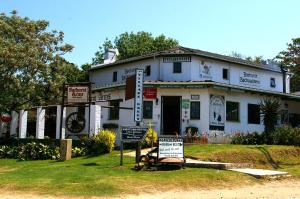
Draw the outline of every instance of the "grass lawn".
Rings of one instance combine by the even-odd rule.
[[[110,196],[130,193],[163,191],[173,189],[182,189],[186,190],[195,188],[202,189],[225,186],[229,187],[248,184],[255,182],[263,182],[252,177],[234,172],[228,171],[210,169],[188,168],[182,170],[164,171],[136,171],[132,170],[134,163],[134,158],[125,157],[124,162],[124,166],[119,167],[119,151],[114,151],[113,153],[94,157],[86,157],[76,158],[66,162],[52,161],[20,161],[9,159],[0,159],[0,190],[15,191],[23,191],[34,192],[40,194],[83,196]],[[248,156],[252,156],[252,153],[257,154],[263,154],[260,156],[265,156],[264,152],[252,146],[226,145],[200,145],[185,147],[185,154],[207,160],[218,158],[225,161],[230,160],[230,155],[236,155],[237,151]],[[300,160],[300,149],[291,147],[279,146],[261,146],[269,152],[276,162],[277,158],[273,157],[273,151],[283,151],[282,157],[287,157],[286,161],[278,163],[285,169],[300,178],[300,170],[299,166]],[[298,154],[294,156],[290,154],[290,150],[298,150]],[[233,158],[237,160],[237,156]],[[284,155],[287,151],[289,153]]]

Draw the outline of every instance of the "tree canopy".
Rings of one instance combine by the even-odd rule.
[[[292,42],[287,44],[287,49],[283,51],[280,52],[275,59],[281,63],[285,68],[290,69],[292,73],[294,73],[293,77],[291,79],[291,91],[299,91],[300,89],[300,37],[298,38],[296,38],[292,39]]]
[[[64,54],[72,51],[73,46],[64,42],[64,32],[55,30],[48,32],[49,22],[42,20],[32,20],[26,17],[22,17],[18,16],[15,10],[10,15],[0,14],[0,101],[0,113],[22,108],[26,108],[32,105],[42,105],[46,103],[56,103],[59,99],[61,86],[63,82],[67,82],[80,81],[83,76],[79,69],[73,64],[68,62],[62,57]]]
[[[124,59],[136,56],[143,55],[153,52],[165,50],[173,47],[178,46],[178,41],[172,38],[168,38],[164,35],[160,35],[156,37],[151,34],[152,33],[142,31],[135,33],[131,32],[131,33],[126,32],[117,36],[113,42],[107,39],[104,42],[99,48],[99,50],[95,53],[95,57],[92,60],[92,64],[100,64],[104,62],[104,57],[105,49],[110,48],[118,48],[120,55],[119,53],[118,59]]]

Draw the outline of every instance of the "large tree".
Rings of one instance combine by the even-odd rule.
[[[290,69],[292,73],[294,73],[293,77],[291,79],[291,91],[299,91],[300,89],[300,37],[298,38],[292,39],[292,42],[287,44],[287,49],[279,53],[275,59],[281,63],[285,68]]]
[[[174,39],[165,37],[167,36],[161,35],[155,37],[150,33],[141,31],[136,33],[131,32],[131,33],[126,32],[120,35],[115,38],[114,42],[107,39],[106,40],[95,54],[95,56],[92,61],[92,64],[99,64],[103,63],[104,57],[105,49],[110,48],[118,48],[120,55],[119,53],[118,59],[124,59],[136,56],[143,55],[153,52],[165,50],[173,47],[178,46],[178,42]]]
[[[0,14],[0,113],[29,107],[33,105],[42,105],[46,103],[54,103],[58,101],[60,95],[60,89],[63,82],[72,81],[78,81],[78,78],[73,78],[81,75],[79,70],[75,65],[70,63],[63,59],[62,55],[71,51],[73,47],[63,41],[64,37],[64,33],[56,30],[48,31],[49,22],[42,20],[32,20],[26,17],[24,18],[17,15],[15,10],[10,15]]]

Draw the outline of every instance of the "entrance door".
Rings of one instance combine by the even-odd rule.
[[[161,108],[162,114],[162,131],[164,135],[174,135],[177,133],[179,136],[181,133],[180,129],[181,125],[181,119],[180,121],[181,115],[181,107],[180,105],[181,101],[181,97],[179,96],[162,96],[162,110]]]

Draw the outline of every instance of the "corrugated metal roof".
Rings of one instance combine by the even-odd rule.
[[[143,55],[126,59],[121,60],[117,60],[116,62],[108,64],[103,64],[97,65],[91,68],[90,71],[105,68],[114,66],[133,62],[151,58],[154,57],[166,56],[177,55],[192,55],[197,56],[214,59],[237,64],[241,64],[242,65],[260,69],[273,71],[277,72],[281,72],[280,68],[277,69],[273,67],[271,67],[267,65],[255,63],[242,59],[232,57],[223,55],[195,49],[180,46],[178,47],[177,47],[162,51],[158,52],[154,52],[146,55]]]

